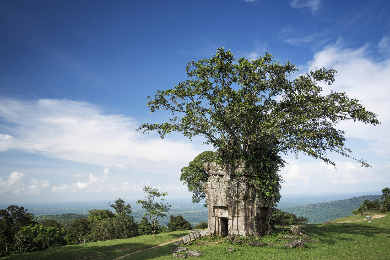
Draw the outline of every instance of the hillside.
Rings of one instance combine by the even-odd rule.
[[[323,223],[335,219],[345,217],[352,215],[351,211],[356,209],[362,204],[364,200],[371,200],[380,199],[381,195],[368,195],[364,196],[354,197],[353,198],[341,200],[312,204],[306,206],[290,207],[281,209],[287,212],[292,213],[299,217],[302,216],[310,219],[308,223]]]

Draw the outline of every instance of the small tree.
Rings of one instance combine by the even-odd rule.
[[[169,223],[167,224],[169,233],[170,232],[172,231],[183,230],[188,230],[192,229],[192,227],[190,223],[180,215],[174,217],[173,214],[172,216],[171,214]]]
[[[98,210],[99,209],[95,209],[91,210],[88,210],[88,212],[89,214],[87,219],[90,224],[93,224],[94,222],[108,218],[116,217],[115,216],[115,215],[112,211],[108,210],[102,210],[104,209]]]
[[[201,222],[196,225],[195,225],[194,229],[207,229],[208,227],[208,222],[203,221]]]
[[[70,226],[67,230],[67,240],[68,244],[84,244],[87,242],[87,238],[91,231],[90,223],[86,218],[82,218],[74,221],[70,224]]]
[[[141,220],[139,224],[138,225],[138,232],[140,235],[144,235],[151,234],[152,232],[152,224],[150,224],[148,220],[144,215]]]
[[[386,188],[382,189],[381,204],[382,205],[381,210],[384,212],[389,212],[390,210],[390,190],[387,186]]]
[[[125,205],[125,201],[120,198],[117,198],[114,203],[115,204],[108,204],[113,208],[114,208],[117,214],[126,214],[128,215],[132,213],[132,212],[130,204]]]
[[[164,192],[159,192],[158,189],[154,189],[148,186],[145,186],[143,190],[148,195],[146,195],[144,200],[139,200],[135,203],[140,204],[141,204],[143,209],[147,211],[144,215],[149,217],[149,218],[152,223],[152,229],[153,235],[155,238],[156,226],[156,220],[161,217],[165,217],[167,215],[163,212],[168,212],[171,206],[170,204],[164,204],[161,202],[154,202],[155,198],[161,198],[162,201],[164,201],[163,197],[168,195],[168,193]]]

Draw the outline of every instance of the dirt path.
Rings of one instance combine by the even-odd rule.
[[[381,218],[386,216],[388,215],[380,214],[379,215],[375,215],[371,216],[371,219]],[[353,221],[335,222],[338,223],[347,223],[359,221],[365,221],[366,219],[365,217],[364,219]]]
[[[148,250],[155,249],[155,248],[163,246],[177,241],[181,239],[182,238],[174,240],[155,246],[151,247],[136,251],[137,252],[134,252],[118,257],[112,260],[116,260],[121,259],[134,254]]]

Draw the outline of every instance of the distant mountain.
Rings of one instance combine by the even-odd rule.
[[[362,204],[364,200],[368,200],[372,201],[376,199],[380,199],[381,195],[366,195],[364,196],[355,197],[347,199],[328,202],[324,202],[315,204],[311,204],[306,206],[288,207],[282,208],[282,210],[287,212],[292,213],[299,217],[303,216],[310,219],[308,223],[323,223],[327,221],[352,215],[351,211],[356,209]]]

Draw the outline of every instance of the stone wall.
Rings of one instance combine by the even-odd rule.
[[[231,170],[222,167],[216,163],[205,164],[205,169],[209,176],[209,180],[203,187],[206,195],[208,210],[208,225],[210,234],[224,236],[229,235],[252,236],[258,237],[269,231],[270,227],[269,223],[273,202],[272,200],[266,200],[252,188],[248,184],[247,178],[251,175],[251,170],[245,169],[244,164],[240,165],[235,173]]]

